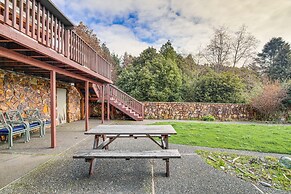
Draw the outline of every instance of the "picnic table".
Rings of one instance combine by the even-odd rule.
[[[89,150],[84,150],[77,153],[72,158],[85,158],[86,162],[90,162],[90,166],[89,175],[92,175],[95,163],[96,158],[110,158],[119,159],[123,158],[127,160],[134,158],[139,159],[158,158],[166,161],[166,176],[169,176],[169,158],[181,158],[180,153],[175,149],[168,149],[169,147],[168,140],[171,135],[175,135],[176,133],[175,129],[170,125],[99,125],[84,133],[87,135],[94,135],[93,149]],[[149,138],[163,150],[158,150],[135,152],[119,150],[115,151],[108,150],[109,145],[113,142],[119,138]]]

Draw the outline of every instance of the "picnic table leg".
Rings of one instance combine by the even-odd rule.
[[[94,168],[96,159],[92,159],[91,158],[90,163],[89,176],[93,175]]]
[[[93,145],[93,149],[97,149],[99,142],[100,135],[99,137],[99,135],[95,135]]]
[[[168,144],[168,135],[162,135],[161,141],[162,145],[161,143],[162,147],[162,149],[168,149],[169,145]]]
[[[166,159],[166,177],[169,177],[170,176],[169,165],[169,159]]]
[[[164,139],[165,137],[165,149],[168,149],[169,145],[168,144],[168,135],[165,135]]]

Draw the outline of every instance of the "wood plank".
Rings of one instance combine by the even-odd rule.
[[[42,29],[41,27],[42,31],[41,35],[42,34],[41,40],[42,44],[45,44],[45,14],[46,10],[44,6],[42,8]]]
[[[26,0],[26,33],[29,37],[30,35],[30,28],[29,30],[30,26],[30,0]]]
[[[51,12],[47,11],[46,18],[46,46],[49,47],[50,47],[49,30],[51,28],[49,27],[50,25],[50,13]]]
[[[136,158],[134,159],[153,158],[165,159],[174,158],[181,158],[181,155],[177,149],[164,149],[162,150],[158,150],[144,151],[138,152],[124,151],[118,150],[114,151],[110,150],[85,150],[78,152],[74,154],[73,158],[83,158],[88,159],[103,158],[122,159],[129,159]]]
[[[99,125],[84,133],[87,135],[104,135],[102,134],[109,135],[119,135],[117,134],[124,135],[165,135],[176,134],[176,132],[174,128],[170,125]]]
[[[51,40],[50,44],[50,48],[53,48],[54,46],[54,37],[55,39],[54,30],[54,16],[55,15],[51,14],[51,24],[50,29],[51,37],[50,42]]]
[[[17,0],[12,0],[12,25],[15,29],[16,27],[17,22],[16,24],[17,21],[16,14]]]
[[[5,0],[5,4],[4,15],[4,22],[8,24],[9,22],[9,0]]]
[[[40,29],[41,31],[40,26],[40,22],[41,24],[40,19],[40,14],[41,6],[40,2],[38,2],[37,7],[37,39],[36,39],[39,43],[40,41]]]
[[[20,8],[19,6],[20,11],[19,26],[19,31],[23,31],[23,0],[20,0]]]
[[[133,134],[135,135],[119,135],[118,139],[119,138],[148,138],[148,135],[140,134],[142,135],[137,135]],[[163,137],[159,134],[155,134],[153,135],[149,135],[152,137]],[[105,137],[111,138],[116,137],[116,135],[108,135]]]
[[[35,17],[36,13],[35,15],[35,9],[36,5],[35,0],[32,0],[32,29],[31,36],[34,40],[35,38]]]

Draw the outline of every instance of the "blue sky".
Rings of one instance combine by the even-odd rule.
[[[258,50],[261,50],[263,45],[273,37],[280,36],[291,43],[291,25],[289,25],[291,16],[291,0],[225,0],[81,0],[52,0],[57,6],[72,21],[77,25],[81,20],[92,29],[93,29],[101,41],[106,43],[110,50],[120,55],[126,51],[131,54],[136,55],[149,46],[158,48],[168,40],[170,40],[178,52],[186,54],[190,53],[195,55],[199,50],[207,45],[213,32],[213,28],[221,26],[227,26],[230,31],[236,31],[241,25],[246,25],[248,29],[260,42]]]

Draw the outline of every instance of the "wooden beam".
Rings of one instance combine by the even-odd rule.
[[[54,70],[56,73],[60,74],[80,80],[84,81],[88,81],[99,85],[101,84],[97,82],[96,81],[80,75],[72,73],[60,68],[48,64],[32,58],[22,55],[16,52],[10,50],[3,47],[0,47],[0,56],[2,56],[9,59],[17,61],[37,67],[50,71]]]
[[[26,48],[14,48],[16,49],[12,49],[10,50],[17,51],[32,51],[30,49]]]
[[[85,83],[85,131],[88,131],[89,129],[89,83],[87,80]]]
[[[5,43],[14,42],[11,40],[6,40],[2,39],[4,40],[0,40],[0,43]]]
[[[107,92],[107,118],[108,122],[110,119],[110,93],[109,95],[110,90],[110,86],[108,85],[106,86]]]
[[[53,69],[50,73],[50,107],[51,125],[51,148],[55,148],[57,144],[56,143],[56,73]]]
[[[31,56],[29,57],[36,58],[50,58],[47,56],[35,55],[36,56]]]
[[[104,90],[105,92],[104,88],[104,84],[102,87],[102,100],[101,107],[102,105],[101,110],[101,112],[102,116],[101,114],[102,125],[104,122]]]

